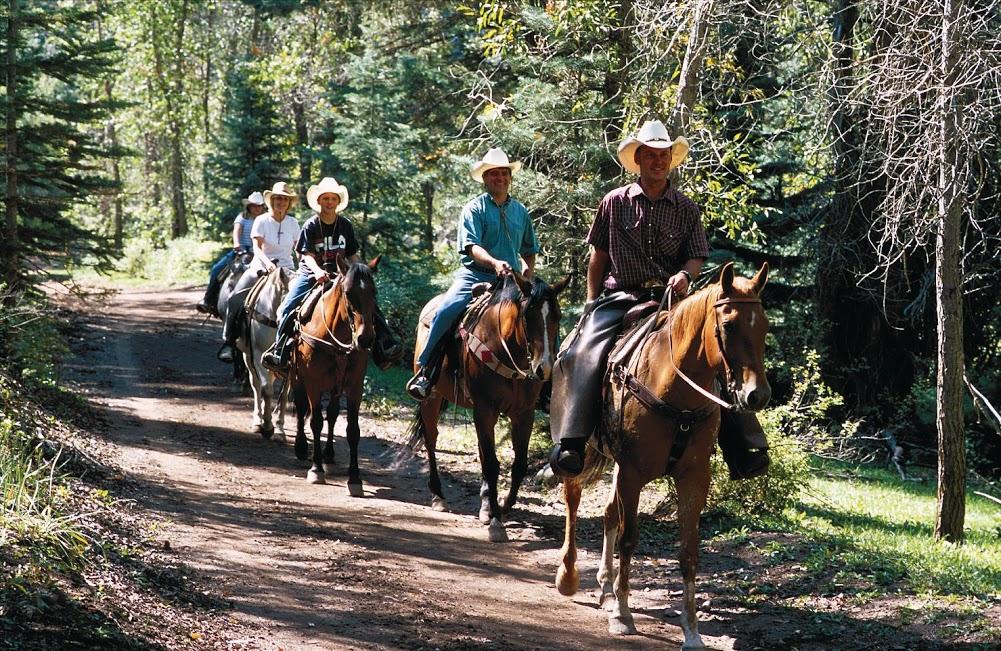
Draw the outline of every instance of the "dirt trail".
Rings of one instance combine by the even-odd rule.
[[[215,322],[205,324],[190,307],[198,297],[196,291],[135,289],[117,294],[100,314],[89,317],[87,349],[68,367],[72,376],[111,417],[109,436],[119,465],[127,471],[140,504],[169,518],[169,525],[158,534],[213,596],[231,604],[226,635],[234,649],[644,649],[677,647],[682,638],[672,611],[679,599],[667,590],[681,587],[668,559],[656,559],[658,580],[645,589],[642,571],[634,581],[634,610],[640,635],[622,639],[610,638],[593,592],[581,592],[572,600],[559,596],[552,584],[562,532],[554,495],[527,494],[526,507],[509,526],[510,543],[491,544],[475,516],[477,480],[474,474],[452,475],[453,513],[435,513],[427,506],[426,475],[421,459],[394,465],[405,422],[363,418],[361,460],[366,497],[349,498],[345,483],[346,446],[337,439],[338,470],[326,486],[305,484],[306,464],[295,459],[291,447],[250,434],[250,401],[230,384],[226,367],[213,359],[219,330]],[[731,649],[734,642],[716,622],[707,621],[703,631],[706,644]],[[581,563],[582,584],[590,591],[598,554],[592,546]]]

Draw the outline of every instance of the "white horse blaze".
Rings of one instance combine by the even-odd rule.
[[[541,313],[543,326],[543,336],[544,344],[542,361],[543,365],[549,365],[551,353],[549,344],[548,331],[548,321],[549,303],[547,302],[542,305]]]

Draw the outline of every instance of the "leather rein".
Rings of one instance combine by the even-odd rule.
[[[482,363],[501,376],[513,380],[538,380],[532,372],[519,367],[504,338],[500,337],[501,345],[510,362],[510,366],[504,363],[495,352],[473,333],[473,329],[479,322],[479,318],[469,327],[460,324],[459,333],[471,353]],[[518,322],[522,325],[526,321],[523,310],[519,314]],[[500,315],[500,301],[497,305],[498,324]],[[525,338],[527,342],[527,323],[521,327],[526,333]]]
[[[358,349],[358,336],[354,317],[356,312],[342,287],[343,298],[347,304],[348,322],[351,333],[351,339],[350,343],[339,340],[331,329],[325,311],[325,304],[321,296],[319,307],[326,334],[320,338],[301,330],[299,334],[305,342],[315,348],[318,344],[333,349],[334,354],[348,354]],[[342,281],[343,275],[338,275],[333,286],[328,291],[333,291]]]

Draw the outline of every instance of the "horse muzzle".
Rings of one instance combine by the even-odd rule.
[[[738,405],[744,409],[755,412],[765,408],[770,400],[771,394],[771,389],[769,383],[765,380],[759,383],[753,379],[744,382],[737,394]]]

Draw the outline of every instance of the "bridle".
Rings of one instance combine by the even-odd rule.
[[[460,325],[459,332],[469,349],[480,362],[503,377],[513,380],[526,380],[537,381],[538,379],[531,369],[522,369],[515,360],[514,356],[507,344],[505,337],[499,337],[504,352],[510,364],[504,363],[496,353],[473,333],[475,323],[468,328]],[[532,300],[530,294],[525,300],[525,307],[519,308],[519,315],[516,322],[516,332],[520,328],[525,341],[528,342],[527,321],[526,313]],[[496,323],[500,324],[500,317],[501,301],[498,301]],[[543,298],[541,302],[548,302],[549,298]],[[532,361],[529,355],[529,366]],[[548,332],[544,332],[544,336],[548,336]]]
[[[351,339],[350,343],[342,341],[336,336],[328,325],[329,321],[325,312],[325,304],[321,297],[319,306],[325,330],[325,337],[317,337],[303,331],[299,333],[308,344],[320,344],[334,349],[334,353],[347,354],[360,349],[355,319],[356,312],[349,298],[346,290],[341,286],[342,291],[347,308],[348,316],[347,320],[351,331]],[[338,275],[332,287],[328,291],[332,291],[342,284],[344,275]]]

